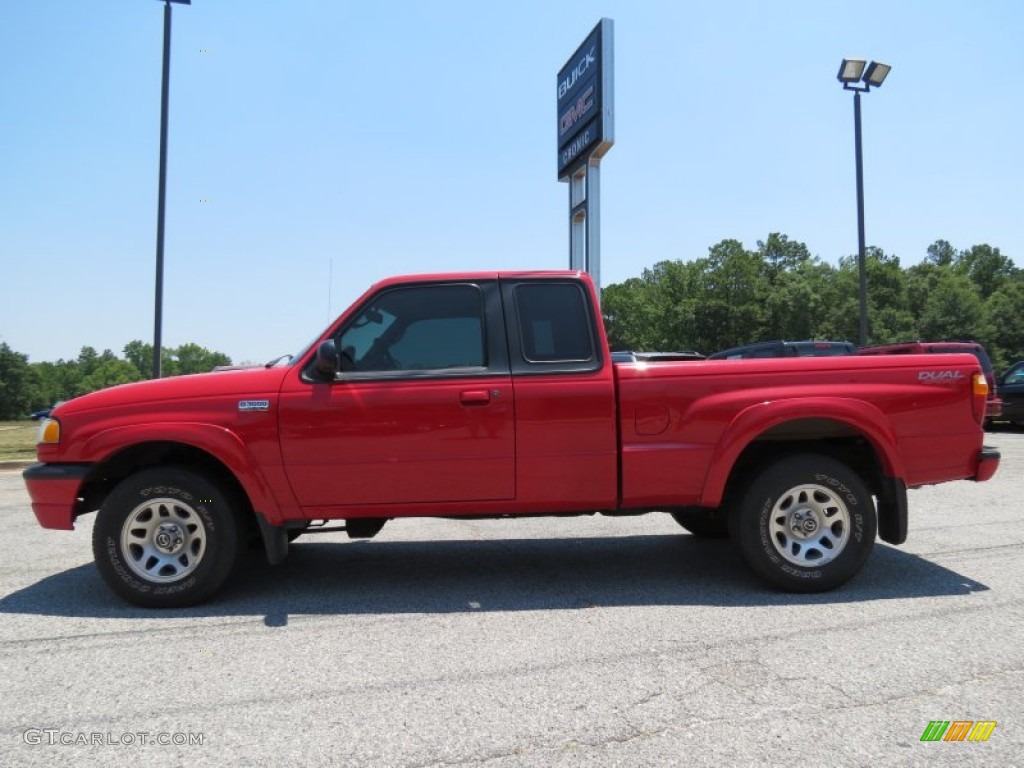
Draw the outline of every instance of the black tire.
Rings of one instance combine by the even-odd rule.
[[[195,605],[209,598],[230,575],[242,545],[243,533],[231,495],[225,492],[211,479],[194,471],[176,467],[145,469],[125,479],[108,495],[99,512],[93,530],[93,552],[100,574],[110,588],[129,602],[148,608],[165,608]]]
[[[728,517],[719,509],[715,509],[694,507],[681,509],[671,512],[673,519],[683,528],[693,535],[701,538],[714,539],[723,539],[729,537]]]
[[[773,464],[757,475],[732,507],[730,518],[732,535],[748,565],[768,582],[786,591],[799,592],[821,592],[833,589],[846,582],[862,568],[873,547],[877,529],[877,517],[873,499],[861,478],[844,464],[825,456],[806,454],[788,457]]]

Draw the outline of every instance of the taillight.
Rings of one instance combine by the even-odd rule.
[[[989,391],[989,385],[984,373],[974,373],[972,379],[972,404],[975,417],[979,424],[983,423],[986,415],[987,401]]]

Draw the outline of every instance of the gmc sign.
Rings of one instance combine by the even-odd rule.
[[[606,18],[601,20],[558,73],[556,87],[557,123],[557,170],[559,179],[566,179],[580,164],[592,157],[601,158],[614,143],[613,128],[613,21]]]

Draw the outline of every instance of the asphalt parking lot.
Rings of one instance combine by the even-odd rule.
[[[91,516],[73,532],[44,531],[36,525],[18,471],[0,471],[0,701],[0,765],[140,765],[558,766],[651,765],[1024,765],[1024,532],[1024,432],[994,432],[987,439],[1004,453],[1000,473],[988,484],[961,482],[911,492],[910,539],[899,549],[879,543],[863,573],[842,589],[825,595],[797,596],[769,591],[747,572],[728,542],[704,542],[683,533],[668,516],[487,521],[403,521],[389,524],[373,542],[350,542],[338,533],[300,539],[285,564],[272,568],[253,555],[214,602],[194,609],[152,612],[125,605],[104,587],[90,560]],[[921,742],[921,735],[932,720],[997,722],[987,742]]]

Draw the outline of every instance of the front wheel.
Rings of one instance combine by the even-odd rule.
[[[748,565],[773,585],[792,592],[818,592],[830,590],[844,583],[859,571],[866,561],[874,544],[877,522],[873,499],[861,478],[847,466],[829,457],[808,454],[792,456],[770,465],[754,479],[731,510],[730,529]]]
[[[110,493],[100,509],[93,529],[93,552],[101,577],[116,594],[137,605],[156,608],[190,606],[206,600],[224,583],[234,566],[240,547],[242,531],[229,495],[207,476],[182,468],[170,467],[144,470],[125,479]]]

